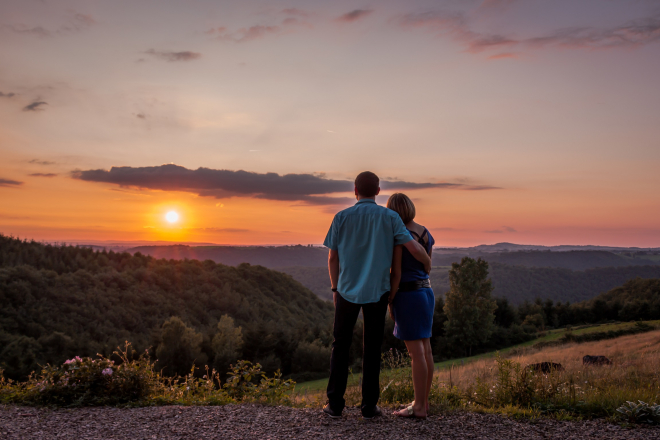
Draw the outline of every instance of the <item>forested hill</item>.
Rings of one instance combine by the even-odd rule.
[[[299,245],[293,246],[276,246],[272,247],[262,246],[197,246],[173,245],[171,246],[144,246],[127,249],[131,253],[138,252],[158,258],[175,259],[184,259],[211,260],[218,263],[234,266],[243,263],[248,263],[254,265],[260,265],[271,268],[292,266],[315,267],[327,267],[328,252],[326,248]]]
[[[10,377],[23,377],[40,363],[60,362],[74,355],[108,354],[127,339],[141,350],[151,346],[158,348],[163,322],[175,315],[197,332],[204,356],[212,365],[213,357],[211,343],[221,315],[229,315],[242,330],[242,358],[262,362],[270,369],[281,368],[286,373],[291,371],[291,359],[300,342],[313,341],[328,333],[334,309],[288,275],[257,266],[245,264],[234,267],[214,263],[185,260],[160,260],[139,254],[95,252],[84,248],[47,246],[33,242],[26,242],[0,235],[0,367]]]
[[[628,281],[621,286],[599,295],[590,301],[591,305],[601,302],[610,305],[617,304],[649,311],[655,309],[656,315],[660,313],[660,279],[650,279],[637,278]]]
[[[244,263],[256,264],[271,268],[296,267],[327,267],[327,248],[304,246],[275,246],[271,247],[253,246],[199,246],[173,245],[171,246],[144,246],[128,249],[130,253],[138,252],[158,258],[210,260],[227,265],[236,265]],[[657,255],[648,256],[644,255],[627,256],[607,251],[596,250],[555,252],[545,251],[485,252],[470,250],[457,252],[449,250],[435,250],[433,258],[435,266],[449,266],[454,262],[459,262],[462,257],[482,258],[489,262],[530,267],[546,267],[582,270],[600,267],[616,267],[650,265],[660,264]]]
[[[599,294],[621,285],[627,281],[637,277],[648,278],[660,278],[660,266],[635,266],[591,269],[579,271],[557,268],[539,268],[507,265],[498,263],[490,263],[489,268],[494,290],[492,295],[508,299],[512,304],[520,304],[526,301],[533,301],[537,298],[573,303],[592,299]],[[327,269],[310,267],[290,267],[277,269],[289,274],[323,299],[329,300],[332,298]],[[449,290],[448,267],[435,267],[431,274],[431,282],[436,294],[442,294]]]

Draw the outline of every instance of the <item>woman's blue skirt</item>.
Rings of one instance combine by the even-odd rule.
[[[392,309],[395,320],[394,336],[402,340],[415,340],[419,339],[430,338],[432,333],[432,327],[435,304],[435,298],[432,288],[422,288],[412,291],[398,292],[395,296],[394,300],[392,304]]]

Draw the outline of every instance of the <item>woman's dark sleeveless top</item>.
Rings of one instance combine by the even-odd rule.
[[[402,273],[401,282],[407,282],[428,279],[430,275],[425,272],[423,264],[416,260],[408,250],[404,246],[403,250],[401,267]],[[425,228],[421,236],[408,229],[408,231],[414,239],[424,247],[427,251],[427,253],[431,250],[435,242],[429,231]],[[425,243],[424,237],[428,235],[428,242]]]

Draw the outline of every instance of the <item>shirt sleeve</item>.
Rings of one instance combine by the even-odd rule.
[[[332,250],[338,250],[338,238],[337,221],[337,217],[335,216],[330,227],[323,244],[327,247]]]
[[[392,217],[393,227],[394,241],[394,245],[402,245],[412,240],[412,237],[406,228],[404,224],[398,214]]]

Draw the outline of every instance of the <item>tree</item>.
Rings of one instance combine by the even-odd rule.
[[[301,341],[294,353],[293,358],[293,368],[294,372],[304,372],[308,371],[313,372],[328,372],[330,367],[331,347],[324,346],[320,340],[317,339],[312,342]]]
[[[486,342],[491,334],[495,317],[494,312],[497,307],[496,301],[490,297],[493,289],[492,283],[488,276],[488,263],[481,259],[475,260],[465,256],[460,263],[453,263],[452,268],[449,272],[450,290],[446,295],[444,310],[447,317],[445,328],[448,336],[453,338],[460,344],[469,349],[468,354],[471,355],[472,346]]]
[[[162,327],[161,336],[162,341],[158,347],[156,353],[158,360],[157,367],[163,370],[164,374],[175,375],[185,375],[189,373],[194,363],[197,366],[203,365],[206,361],[206,357],[201,351],[201,345],[203,340],[203,336],[187,326],[179,317],[174,316],[165,321]]]
[[[243,341],[242,328],[235,326],[233,318],[227,315],[223,315],[220,319],[217,326],[218,331],[212,341],[212,348],[214,355],[214,368],[221,374],[227,373],[230,364],[235,363],[241,354],[243,345]]]

